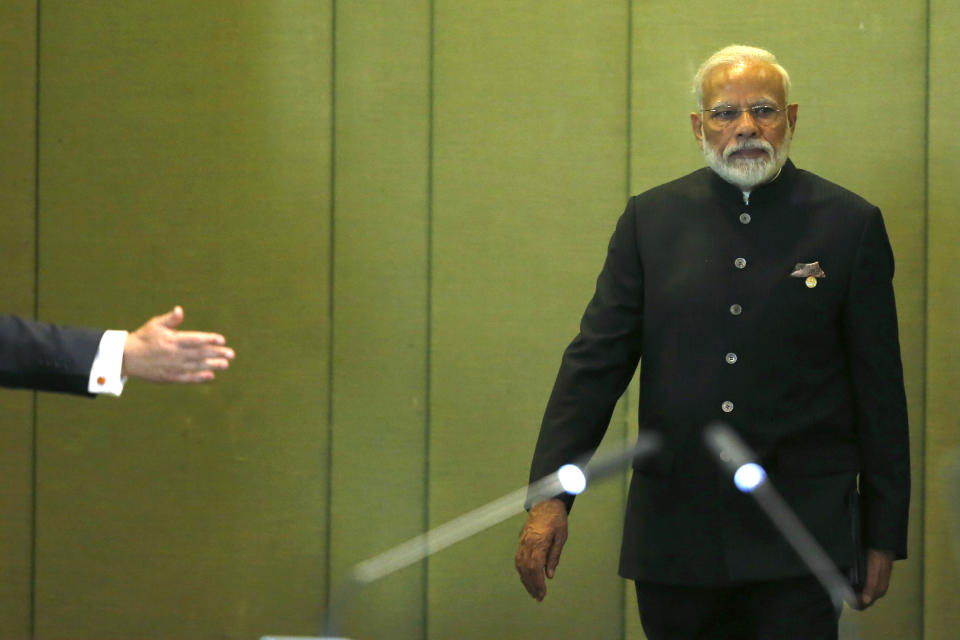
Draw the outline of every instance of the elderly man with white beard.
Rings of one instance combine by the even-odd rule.
[[[531,482],[593,452],[604,435],[615,404],[640,364],[639,427],[659,434],[663,451],[635,466],[627,502],[619,574],[635,582],[641,622],[649,640],[837,638],[840,610],[750,498],[738,492],[702,444],[703,426],[719,419],[730,425],[759,456],[774,485],[837,566],[852,573],[860,608],[866,608],[888,591],[893,560],[905,558],[910,479],[906,406],[893,287],[893,258],[880,210],[855,194],[794,165],[788,158],[799,106],[789,103],[790,78],[769,51],[736,45],[719,50],[703,64],[694,79],[699,108],[689,118],[708,167],[631,198],[613,233],[604,265],[576,337],[566,350],[546,409],[531,466]],[[531,505],[514,563],[527,590],[539,602],[546,594],[545,578],[553,578],[567,534],[572,496],[566,494]]]

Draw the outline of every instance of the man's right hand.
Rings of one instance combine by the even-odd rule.
[[[153,382],[190,383],[206,382],[214,379],[215,371],[227,369],[235,354],[233,350],[225,345],[225,338],[217,333],[178,331],[177,327],[184,321],[183,307],[177,306],[172,311],[151,319],[138,329],[128,334],[124,346],[121,375],[139,378]]]
[[[515,559],[515,566],[525,587],[533,598],[541,602],[546,594],[545,576],[550,579],[554,577],[562,549],[568,535],[567,522],[567,511],[565,505],[561,500],[555,498],[535,504],[529,511],[527,520],[521,532],[518,550]]]

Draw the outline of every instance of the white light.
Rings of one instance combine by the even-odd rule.
[[[734,475],[734,483],[741,492],[749,493],[766,480],[766,474],[764,470],[760,465],[753,463],[747,463],[738,468]]]
[[[575,465],[571,464],[567,464],[559,468],[557,472],[557,476],[561,486],[565,492],[574,495],[580,494],[586,488],[586,477],[582,470]]]

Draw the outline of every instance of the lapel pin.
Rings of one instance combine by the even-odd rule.
[[[820,266],[818,261],[810,263],[796,263],[794,270],[790,275],[792,277],[801,278],[805,278],[805,286],[812,289],[818,285],[818,278],[824,278],[827,276]]]

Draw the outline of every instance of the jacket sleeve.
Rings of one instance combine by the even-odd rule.
[[[83,328],[63,327],[29,320],[14,316],[0,316],[0,386],[90,395],[87,390],[90,371],[103,331]]]
[[[860,489],[863,512],[863,540],[865,548],[893,551],[897,558],[906,558],[910,476],[908,423],[893,285],[894,262],[891,248],[880,211],[874,208],[862,232],[844,310],[844,334],[853,387],[857,434],[861,469]]]
[[[530,482],[554,472],[565,463],[580,462],[594,452],[602,439],[617,401],[629,384],[640,358],[643,296],[643,275],[637,243],[635,200],[631,199],[611,238],[605,263],[597,281],[595,292],[582,318],[579,333],[566,350],[545,412],[531,467]],[[569,509],[573,501],[572,495],[561,495]]]

